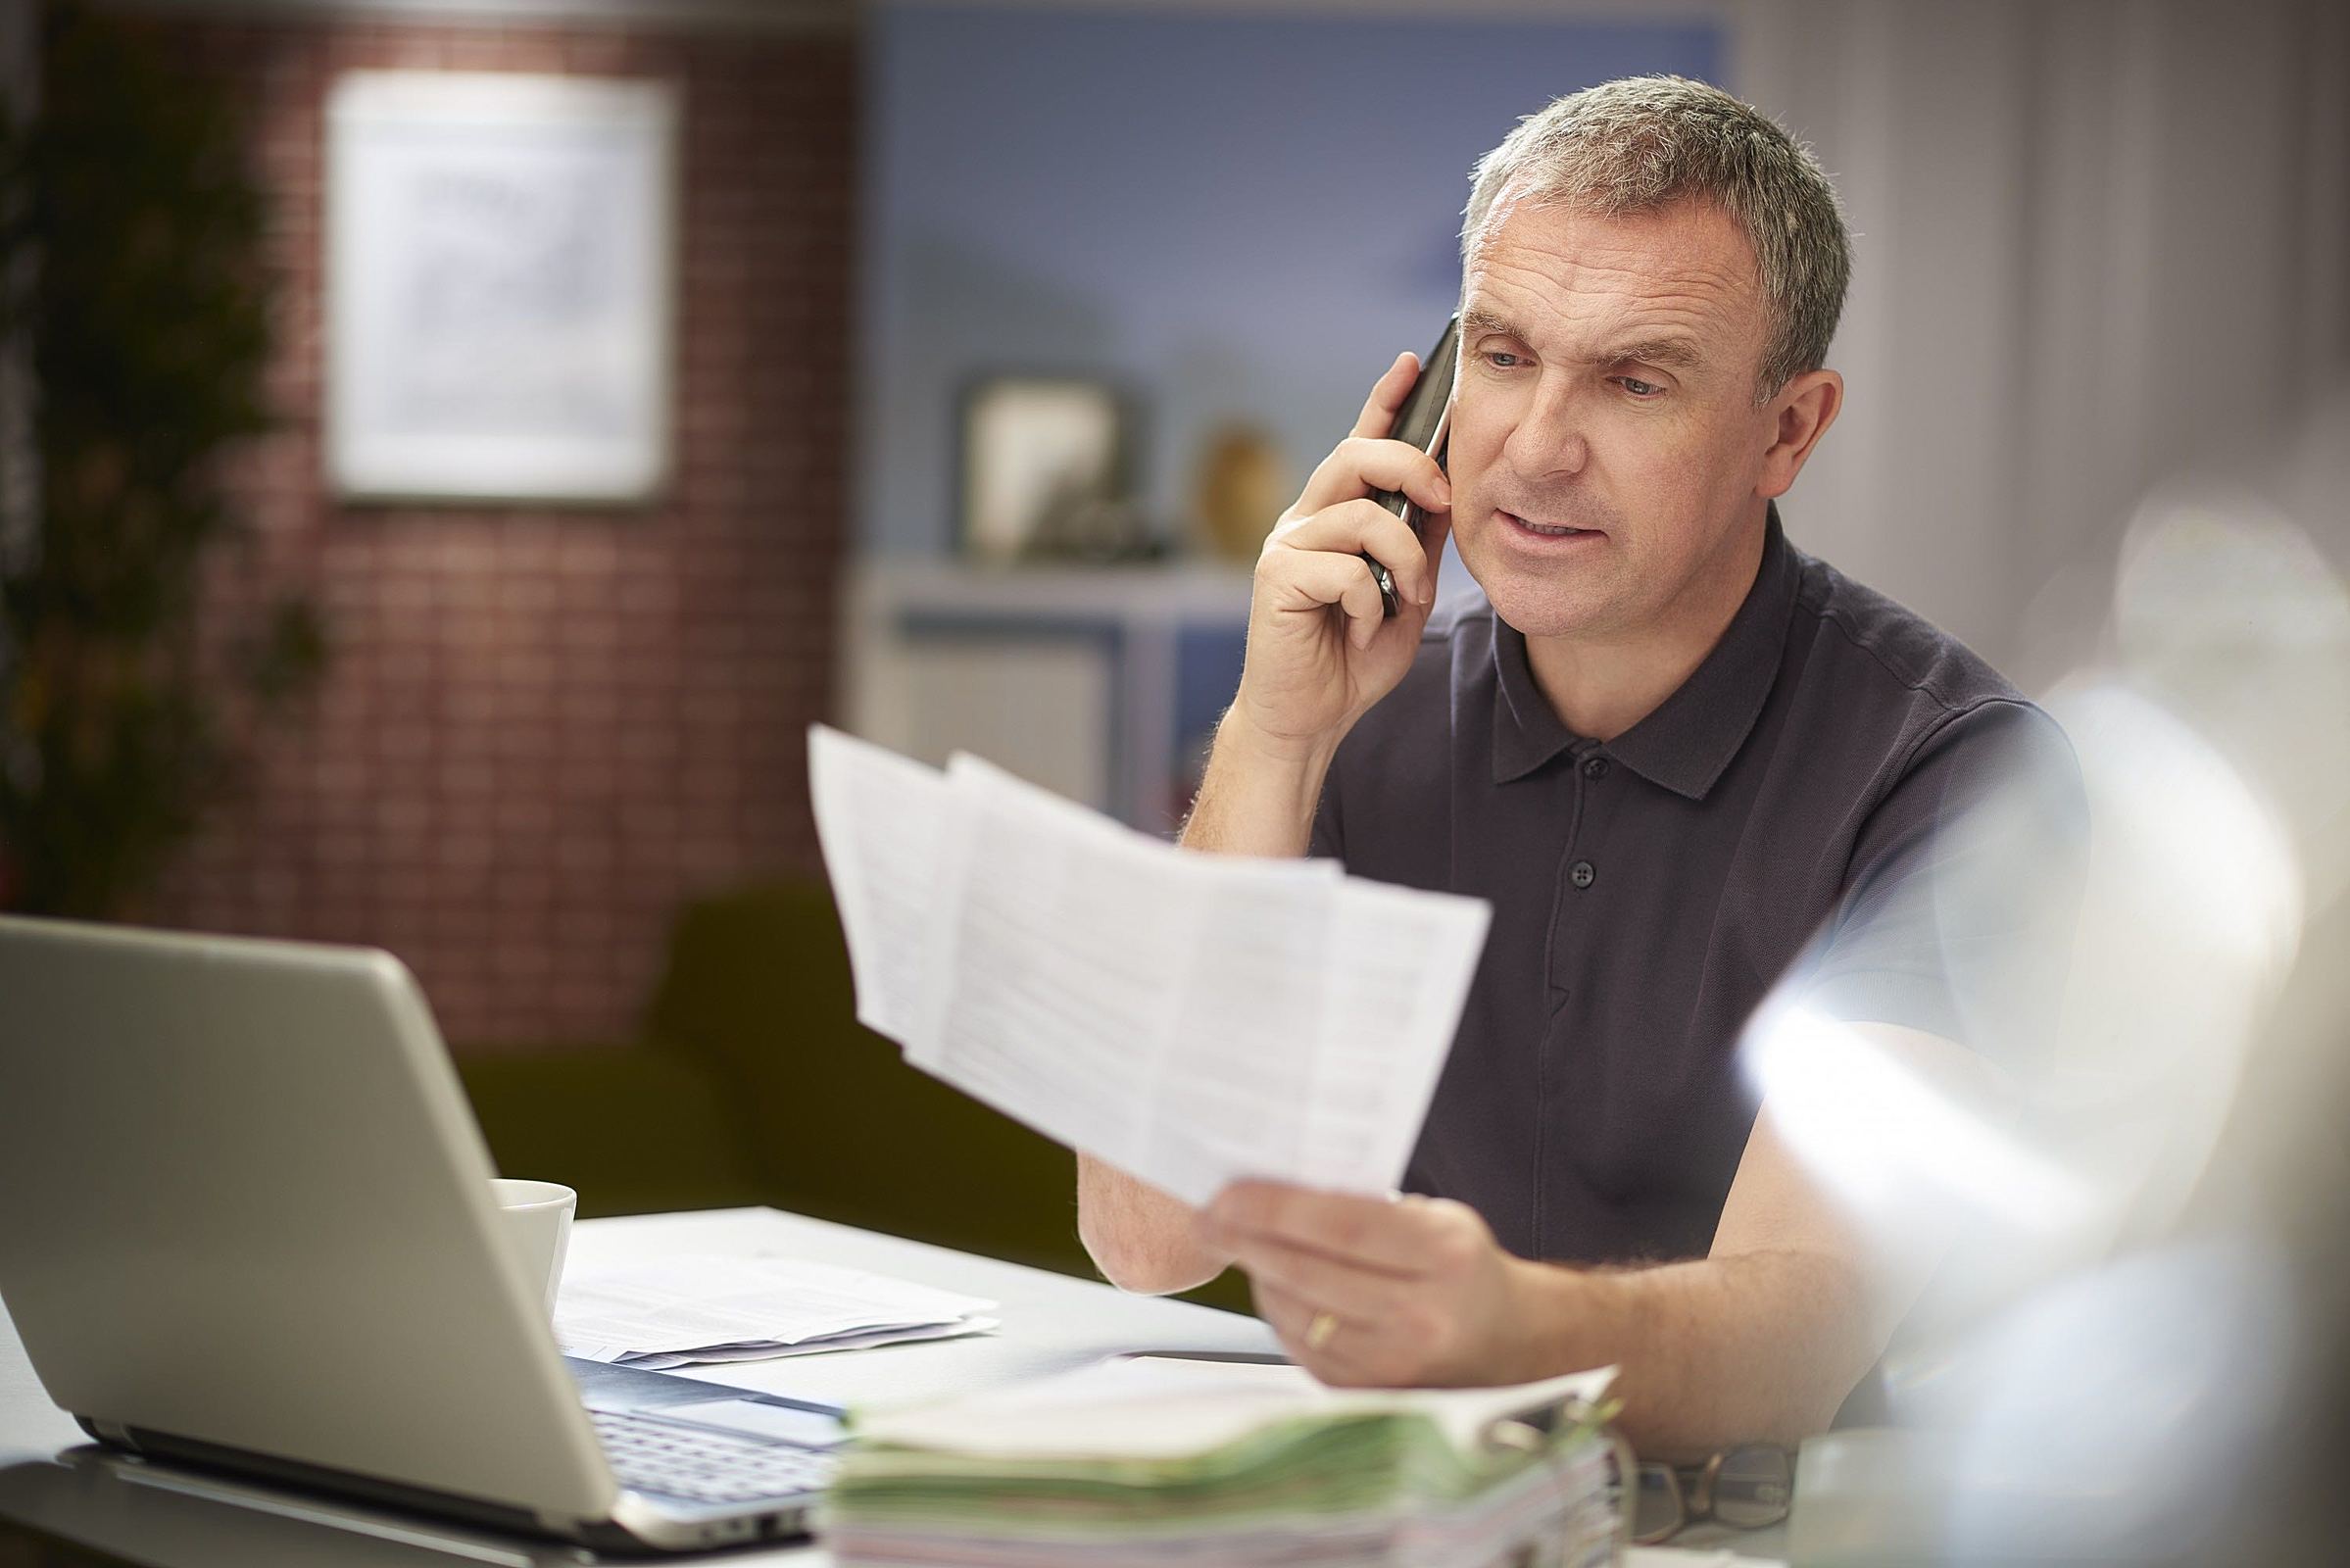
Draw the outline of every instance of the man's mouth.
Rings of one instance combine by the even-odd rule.
[[[1499,515],[1515,528],[1533,536],[1546,538],[1565,538],[1600,534],[1600,530],[1579,528],[1568,525],[1537,521],[1503,510]]]

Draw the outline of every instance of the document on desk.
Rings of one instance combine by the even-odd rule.
[[[820,726],[810,732],[811,791],[855,972],[860,1020],[901,1043],[910,1062],[1066,1145],[1099,1156],[1195,1204],[1240,1176],[1269,1176],[1333,1190],[1383,1193],[1398,1184],[1468,992],[1491,911],[1484,902],[1350,879],[1333,862],[1200,855],[1130,830],[965,755],[942,773]]]
[[[1602,1423],[1611,1368],[1502,1389],[1371,1391],[1324,1389],[1303,1368],[1151,1360],[1104,1363],[928,1406],[853,1410],[850,1445],[829,1499],[827,1543],[842,1568],[883,1564],[1017,1563],[1027,1568],[1140,1568],[1542,1562],[1588,1568],[1616,1561],[1618,1446]]]
[[[557,1336],[565,1353],[591,1360],[661,1370],[684,1364],[769,1358],[988,1332],[997,1327],[995,1301],[857,1270],[782,1257],[692,1254],[655,1259],[563,1280],[554,1316]]]
[[[1212,1451],[1263,1429],[1288,1423],[1379,1414],[1420,1415],[1458,1448],[1469,1451],[1487,1440],[1497,1423],[1531,1411],[1555,1411],[1565,1401],[1595,1409],[1612,1385],[1618,1369],[1608,1366],[1519,1385],[1449,1389],[1332,1389],[1296,1364],[1213,1363],[1169,1356],[1116,1357],[1040,1379],[955,1399],[858,1412],[857,1429],[868,1439],[959,1453],[1000,1457],[1070,1456],[1098,1460],[1169,1460]]]

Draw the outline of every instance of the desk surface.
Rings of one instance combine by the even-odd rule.
[[[738,1209],[586,1221],[574,1228],[568,1266],[598,1267],[688,1251],[769,1249],[997,1298],[1004,1327],[997,1335],[681,1370],[683,1375],[851,1405],[940,1397],[1073,1368],[1112,1353],[1136,1349],[1262,1350],[1276,1348],[1266,1327],[1252,1318],[1169,1299],[1129,1296],[1104,1285],[767,1209]],[[198,1568],[243,1568],[254,1562],[296,1561],[345,1568],[401,1568],[485,1561],[527,1568],[593,1560],[573,1548],[421,1522],[410,1516],[149,1472],[103,1457],[41,1389],[6,1312],[0,1310],[0,1515],[53,1536],[142,1562]],[[820,1547],[806,1545],[725,1554],[728,1564],[783,1563],[813,1568],[829,1560]],[[1777,1531],[1736,1543],[1747,1551],[1780,1550]],[[238,1496],[246,1506],[223,1506],[222,1495]]]
[[[768,1249],[999,1299],[1004,1327],[998,1335],[679,1370],[715,1381],[848,1404],[938,1397],[1067,1369],[1118,1351],[1143,1348],[1259,1350],[1274,1348],[1268,1331],[1254,1319],[1176,1300],[1127,1296],[1104,1285],[766,1209],[740,1209],[585,1221],[574,1228],[568,1267],[596,1267],[686,1251]],[[76,1424],[49,1401],[6,1314],[0,1312],[0,1515],[73,1541],[147,1562],[207,1565],[279,1561],[378,1565],[471,1562],[572,1563],[582,1558],[569,1547],[531,1548],[509,1538],[435,1526],[367,1509],[298,1503],[281,1515],[222,1506],[213,1498],[126,1478],[137,1469],[97,1460]],[[827,1560],[820,1548],[804,1546],[726,1556],[729,1563],[790,1562],[805,1568]]]

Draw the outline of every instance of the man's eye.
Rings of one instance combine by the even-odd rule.
[[[1484,357],[1496,368],[1509,368],[1512,365],[1505,365],[1498,362],[1507,361],[1513,365],[1518,362],[1518,357],[1503,351],[1486,351]]]
[[[1660,386],[1631,377],[1617,377],[1618,382],[1637,398],[1646,399],[1661,395],[1664,389]]]

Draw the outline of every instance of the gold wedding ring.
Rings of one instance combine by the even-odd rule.
[[[1335,1334],[1339,1325],[1335,1315],[1325,1310],[1317,1312],[1309,1322],[1304,1337],[1305,1344],[1310,1348],[1317,1350],[1324,1348]]]

